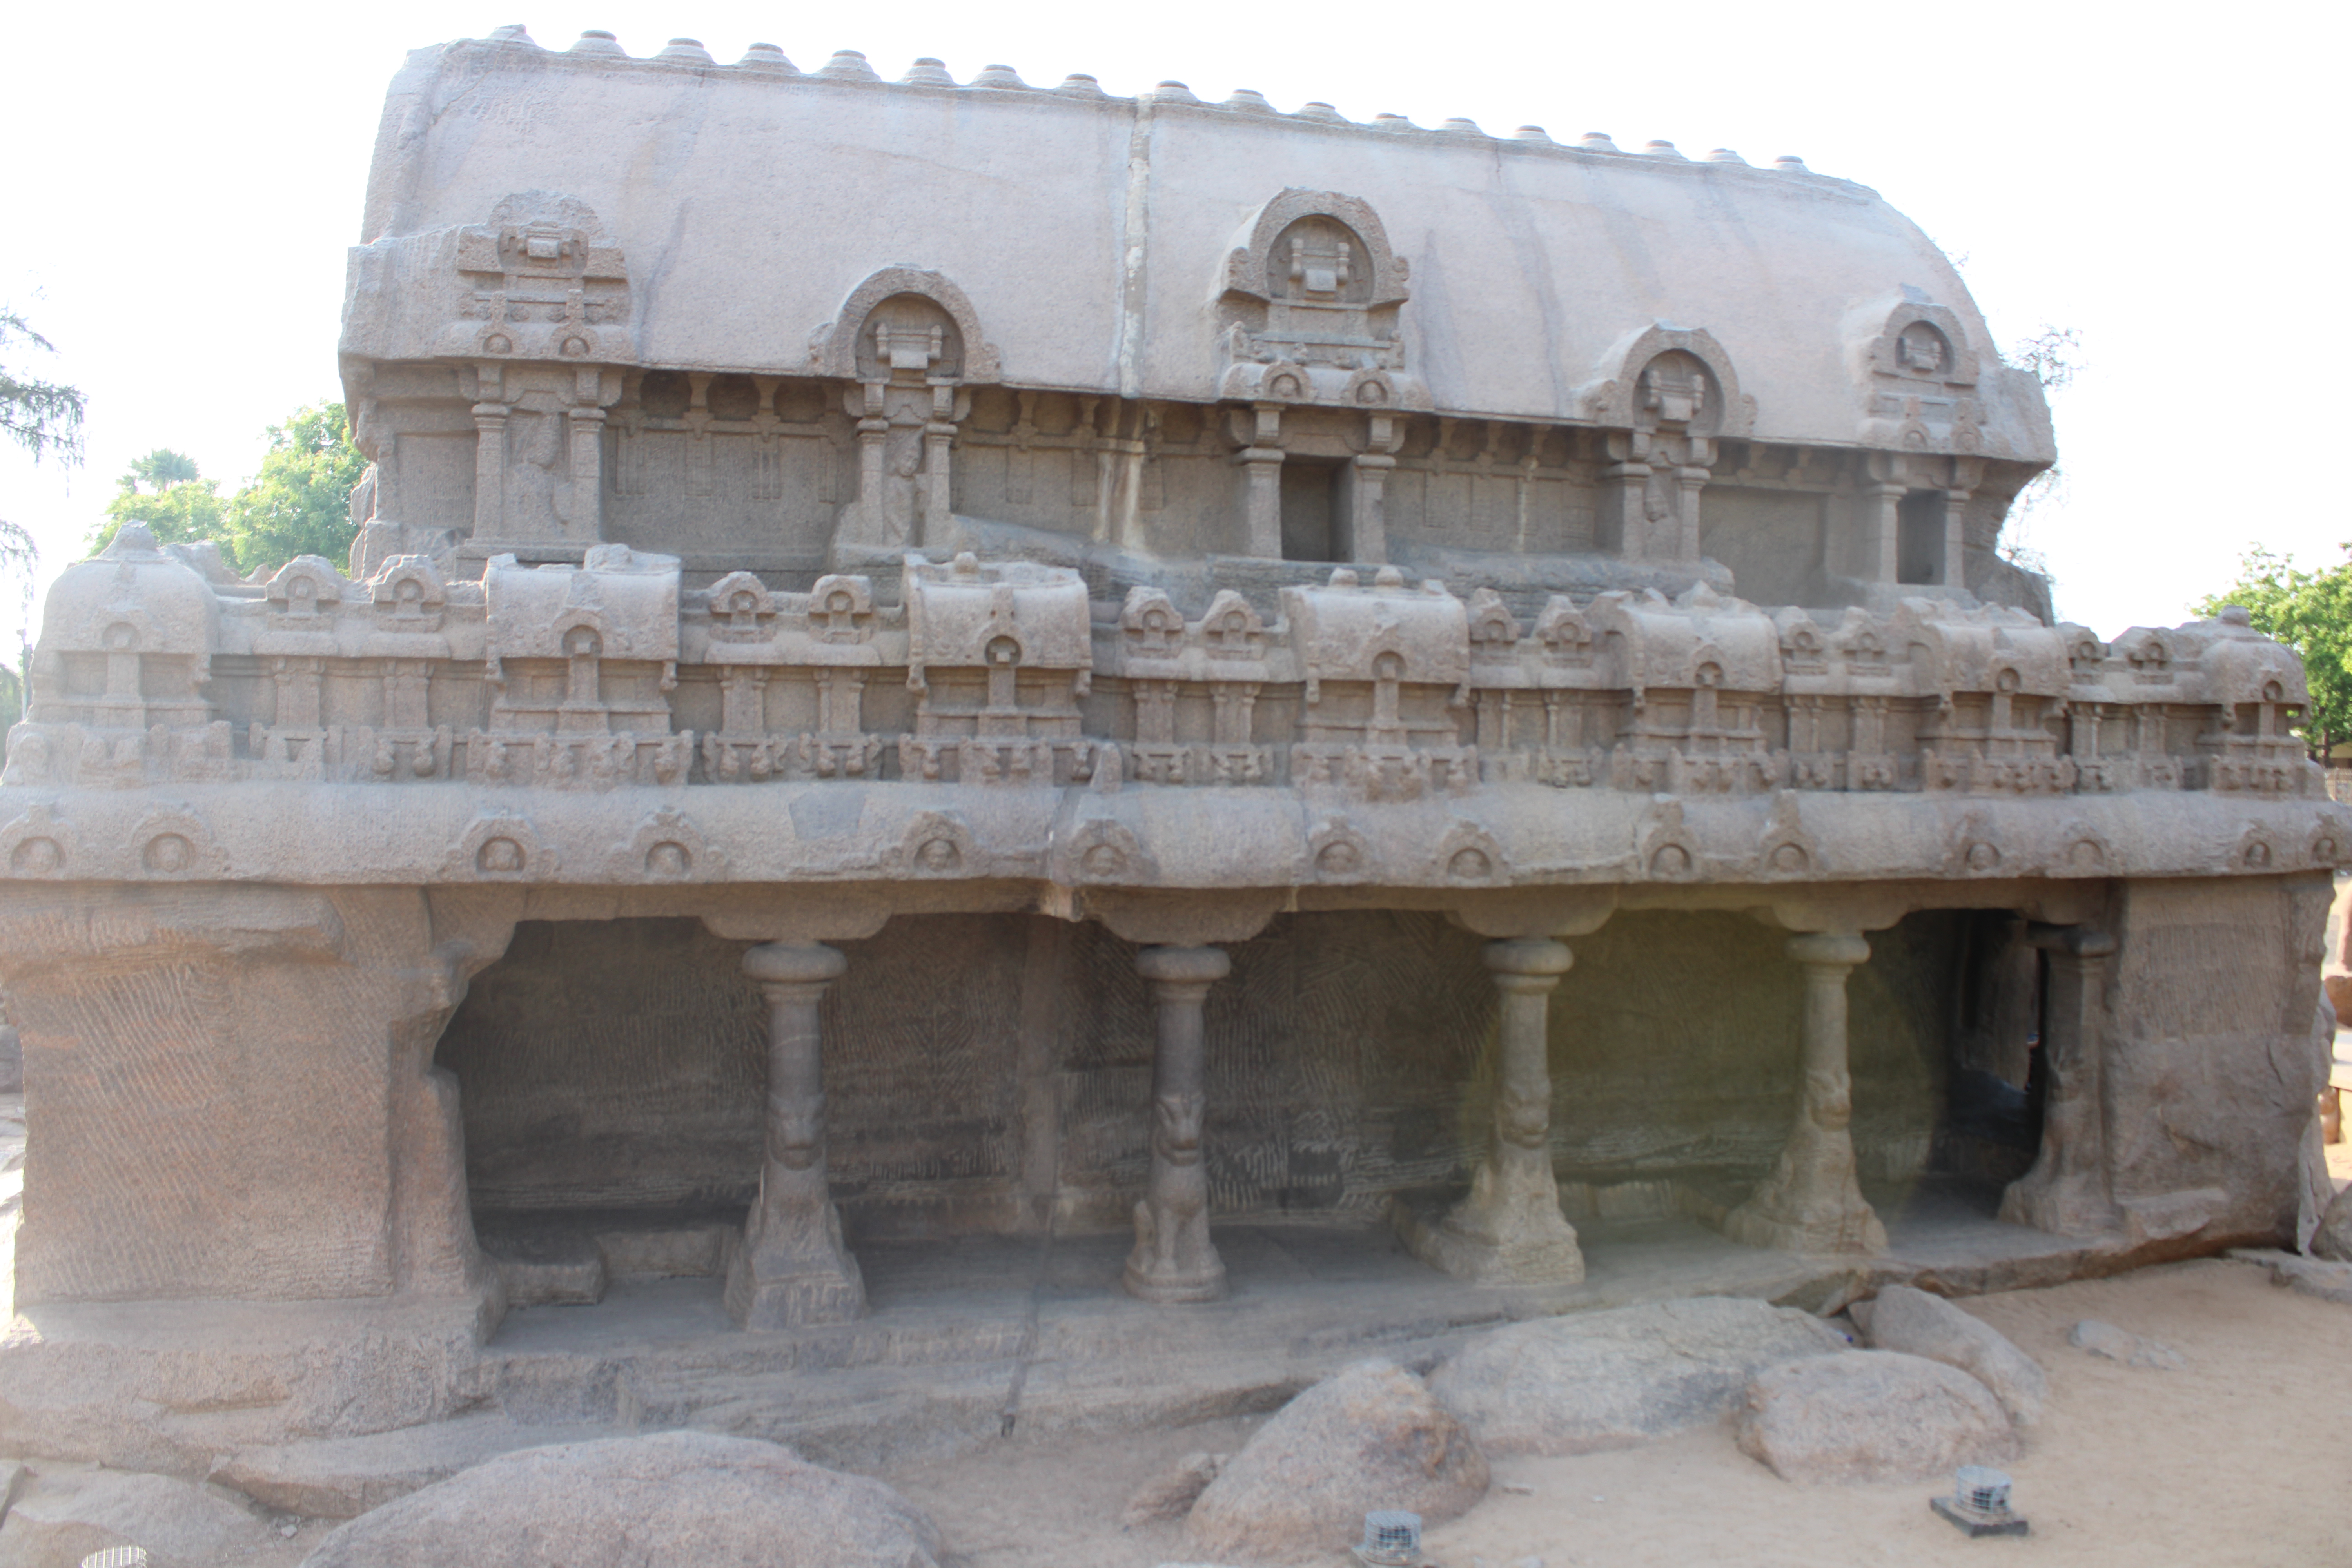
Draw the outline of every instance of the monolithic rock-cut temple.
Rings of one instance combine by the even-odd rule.
[[[853,52],[805,71],[766,45],[723,65],[689,39],[635,58],[601,32],[553,51],[516,28],[413,54],[387,97],[349,273],[340,366],[366,479],[352,553],[236,579],[215,552],[128,530],[54,587],[0,793],[0,981],[23,1039],[30,1138],[14,1335],[0,1353],[0,1427],[147,1459],[553,1400],[554,1362],[494,1361],[509,1335],[638,1281],[697,1306],[699,1343],[837,1345],[898,1277],[1069,1245],[1101,1263],[1059,1275],[1139,1346],[1351,1246],[1434,1299],[1540,1288],[1570,1300],[1622,1223],[1676,1224],[1724,1254],[1875,1258],[1930,1189],[2084,1269],[2289,1235],[2322,1058],[2312,1049],[2322,919],[2352,831],[2289,729],[2306,693],[2297,660],[2236,615],[2103,640],[1996,552],[2011,498],[2055,456],[2040,384],[2005,363],[1952,265],[1875,192],[1802,164],[1341,115],[1160,86],[1132,99],[923,62],[887,83]]]

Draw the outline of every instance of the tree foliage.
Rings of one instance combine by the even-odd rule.
[[[15,310],[0,306],[0,434],[27,451],[36,464],[47,456],[70,465],[80,462],[83,452],[82,429],[86,407],[86,397],[78,388],[17,371],[15,363],[25,349],[54,353],[54,346]]]
[[[2291,558],[2256,546],[2242,557],[2238,583],[2218,595],[2210,595],[2192,605],[2195,613],[2210,618],[2230,604],[2245,607],[2254,627],[2295,649],[2303,660],[2311,700],[2298,731],[2315,753],[2323,757],[2335,743],[2352,738],[2352,545],[2346,561],[2315,572],[2297,568]]]
[[[106,510],[107,521],[90,540],[93,551],[102,549],[126,522],[143,522],[163,543],[215,541],[227,562],[242,574],[274,570],[299,554],[317,554],[340,563],[348,553],[354,530],[349,515],[349,496],[366,468],[366,459],[349,441],[343,405],[331,402],[299,408],[282,424],[268,427],[269,445],[258,473],[230,496],[220,496],[217,481],[202,478],[194,460],[163,447],[133,461]]]

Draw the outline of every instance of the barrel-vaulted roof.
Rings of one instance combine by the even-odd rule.
[[[1437,411],[1489,417],[1609,423],[1643,366],[1626,361],[1661,326],[1705,334],[1728,361],[1758,439],[1845,446],[1903,445],[1898,433],[1961,405],[1959,449],[2046,462],[2051,437],[2038,383],[2004,366],[1956,270],[1919,229],[1869,188],[1803,169],[1547,140],[1343,120],[1320,106],[1286,115],[1248,99],[1207,105],[1172,84],[1133,100],[1106,97],[1087,78],[1043,90],[994,68],[963,87],[935,68],[885,84],[853,58],[803,75],[771,49],[720,66],[695,47],[634,60],[603,44],[557,52],[509,35],[416,50],[392,84],[380,130],[346,316],[344,353],[365,361],[454,357],[448,324],[461,316],[495,215],[545,209],[586,236],[576,272],[625,269],[590,358],[670,367],[821,374],[860,286],[891,268],[936,276],[959,294],[984,340],[966,351],[1008,384],[1199,402],[1223,396],[1234,306],[1260,293],[1268,213],[1318,212],[1366,227],[1368,319],[1401,344],[1404,375]]]

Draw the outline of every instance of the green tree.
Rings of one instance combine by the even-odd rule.
[[[16,311],[0,306],[0,433],[27,451],[37,464],[45,457],[53,457],[68,465],[79,464],[83,455],[82,430],[87,398],[78,388],[17,372],[11,363],[25,348],[54,353],[54,346]]]
[[[2257,545],[2242,557],[2238,583],[2218,595],[2210,595],[2192,605],[2194,613],[2210,618],[2230,604],[2246,608],[2253,626],[2294,649],[2303,658],[2311,700],[2297,731],[2316,757],[2325,757],[2335,743],[2352,737],[2352,558],[2323,570],[2306,571]]]
[[[243,572],[276,568],[301,554],[316,554],[340,563],[348,556],[356,528],[350,517],[350,496],[366,468],[366,459],[350,441],[344,405],[331,401],[298,409],[284,424],[269,427],[269,447],[257,475],[228,501],[225,548]]]
[[[198,479],[201,476],[194,458],[177,451],[159,447],[143,457],[133,459],[120,482],[122,489],[136,491],[143,486],[151,493],[160,493],[174,485]]]
[[[0,434],[27,452],[37,466],[46,456],[71,467],[82,461],[86,397],[78,388],[16,370],[19,353],[26,349],[52,354],[55,347],[16,310],[0,306]],[[25,528],[0,519],[0,581],[14,584],[18,608],[20,647],[17,673],[9,679],[7,690],[0,693],[0,717],[11,725],[23,710],[21,672],[29,653],[21,647],[22,627],[27,621],[40,552]]]
[[[350,443],[343,405],[331,402],[299,407],[281,424],[268,427],[269,445],[259,471],[235,493],[222,497],[216,481],[202,478],[194,460],[163,447],[132,462],[89,545],[93,552],[103,549],[124,523],[142,521],[164,543],[214,541],[229,564],[240,573],[272,572],[299,554],[319,554],[340,563],[347,555],[355,529],[349,516],[349,496],[366,468],[366,458]]]
[[[105,520],[89,542],[92,554],[104,548],[126,523],[142,522],[163,543],[187,543],[220,538],[224,532],[224,504],[217,492],[217,481],[201,478],[193,460],[161,447],[144,458],[135,460],[105,509]],[[183,474],[174,479],[163,477],[167,472]],[[157,465],[157,459],[176,459],[168,465]],[[142,489],[142,482],[155,488]]]

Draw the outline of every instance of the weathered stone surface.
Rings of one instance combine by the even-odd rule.
[[[2017,1441],[2011,1423],[1992,1394],[1973,1377],[1942,1363],[1887,1351],[1867,1351],[1785,1363],[1759,1373],[1749,1385],[1735,1426],[1739,1447],[1789,1481],[1822,1482],[1926,1479],[1946,1474],[1958,1464],[1997,1464],[2016,1453]]]
[[[560,1428],[522,1425],[498,1415],[476,1415],[456,1421],[424,1424],[362,1436],[250,1447],[230,1454],[214,1465],[208,1479],[280,1512],[323,1519],[351,1519],[503,1454],[567,1441],[588,1441],[607,1434],[600,1427]]]
[[[2187,1364],[2182,1353],[2161,1342],[2142,1337],[2099,1320],[2082,1320],[2069,1329],[2068,1343],[2093,1355],[2140,1368],[2155,1370],[2180,1370]]]
[[[1999,1331],[1943,1299],[1911,1287],[1894,1286],[1882,1290],[1874,1300],[1852,1309],[1872,1349],[1897,1352],[1942,1363],[1973,1375],[1992,1392],[2013,1420],[2027,1426],[2040,1421],[2048,1395],[2048,1377],[2040,1365]]]
[[[198,1469],[214,1454],[500,1409],[511,1417],[623,1408],[612,1383],[489,1374],[476,1355],[510,1303],[473,1229],[499,1211],[670,1210],[664,1235],[751,1220],[705,1254],[739,1325],[764,1335],[855,1319],[865,1298],[849,1237],[1137,1230],[1129,1288],[1169,1306],[1224,1289],[1215,1206],[1365,1216],[1473,1166],[1470,1194],[1409,1236],[1420,1256],[1475,1282],[1570,1281],[1582,1266],[1555,1170],[1673,1172],[1690,1158],[1754,1191],[1717,1218],[1757,1246],[1864,1255],[1885,1241],[1864,1184],[1907,1181],[1952,1130],[1934,1087],[1964,1052],[1949,1019],[2014,1017],[2032,982],[1977,938],[2021,914],[2101,973],[2054,985],[2050,1131],[2013,1215],[2156,1254],[2285,1239],[2294,1221],[2324,886],[2352,838],[2287,721],[2309,693],[2294,657],[2237,613],[2116,639],[2051,623],[2046,590],[1995,553],[2003,508],[2053,452],[2040,384],[2010,365],[1936,247],[1869,192],[1802,169],[1259,114],[1167,89],[1133,100],[827,69],[541,48],[518,28],[415,54],[388,97],[340,345],[364,479],[349,568],[310,555],[239,583],[211,544],[164,544],[138,524],[56,579],[0,781],[0,986],[23,1042],[35,1150],[18,1280],[32,1327],[0,1348],[0,1436]],[[141,1327],[227,1298],[330,1324],[308,1355],[263,1311],[191,1352]],[[522,1300],[592,1300],[601,1277],[582,1249],[509,1270]],[[1529,242],[1590,288],[1558,311],[1522,259]],[[1152,1081],[1140,1069],[1151,986],[1163,1007]],[[648,165],[638,126],[692,126]],[[1793,941],[1727,931],[1759,911]]]
[[[162,1476],[130,1471],[58,1471],[36,1477],[7,1509],[0,1526],[0,1568],[69,1568],[85,1555],[116,1546],[142,1546],[160,1568],[235,1568],[269,1541],[268,1523],[219,1489]]]
[[[1735,1407],[1751,1378],[1762,1369],[1796,1358],[1844,1351],[1843,1340],[1809,1314],[1743,1298],[1697,1298],[1606,1311],[1534,1320],[1478,1335],[1429,1374],[1429,1390],[1461,1420],[1486,1454],[1567,1454],[1630,1447],[1717,1419]]]
[[[692,1432],[557,1446],[501,1456],[338,1527],[307,1558],[303,1568],[441,1568],[461,1561],[533,1568],[938,1568],[948,1561],[938,1530],[889,1488],[877,1481],[823,1469],[772,1444]]]
[[[1140,1485],[1130,1496],[1120,1515],[1123,1529],[1181,1520],[1188,1513],[1204,1489],[1213,1480],[1230,1456],[1197,1452],[1186,1455]]]
[[[1487,1461],[1463,1426],[1433,1398],[1421,1379],[1389,1362],[1358,1363],[1297,1396],[1260,1428],[1204,1489],[1185,1521],[1187,1551],[1243,1561],[1304,1562],[1328,1558],[1360,1539],[1363,1513],[1380,1508],[1409,1509],[1432,1526],[1464,1513],[1486,1494],[1490,1478]]]

